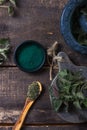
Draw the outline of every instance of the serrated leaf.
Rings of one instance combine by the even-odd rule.
[[[82,92],[81,91],[76,93],[77,98],[82,99],[84,99],[85,98]]]
[[[65,95],[64,98],[65,96],[65,101],[67,101],[67,102],[71,100],[72,100],[73,96],[72,98],[72,95]]]
[[[5,38],[1,38],[3,39],[0,39],[0,65],[3,64],[4,61],[7,60],[7,52],[8,52],[10,48],[9,39]]]
[[[66,69],[64,70],[59,72],[58,76],[64,77],[67,76],[67,70]]]
[[[62,104],[66,105],[64,106],[66,109],[66,111],[68,111],[69,105],[72,104],[76,107],[76,108],[81,109],[81,107],[83,108],[82,104],[86,97],[84,93],[85,90],[85,93],[87,89],[86,85],[87,87],[87,81],[83,78],[82,77],[80,72],[76,72],[74,73],[70,71],[65,70],[61,70],[58,75],[58,78],[56,84],[58,88],[58,99],[55,99],[54,94],[53,95],[51,94],[53,100],[52,101],[54,107],[56,111],[60,109],[60,108]],[[53,93],[52,90],[51,93]],[[85,104],[84,106],[86,106]]]

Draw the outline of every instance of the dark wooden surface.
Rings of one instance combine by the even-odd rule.
[[[68,0],[18,0],[18,10],[17,8],[15,17],[9,17],[6,10],[0,9],[0,38],[5,37],[9,37],[11,42],[11,46],[12,46],[8,61],[1,67],[0,68],[0,127],[1,125],[0,130],[11,130],[13,125],[16,121],[24,105],[25,99],[26,99],[27,87],[31,82],[35,80],[39,80],[43,85],[43,92],[41,96],[33,106],[28,114],[28,115],[24,123],[25,127],[23,127],[23,130],[29,130],[27,129],[38,130],[36,129],[45,130],[63,130],[61,129],[68,130],[86,130],[87,128],[86,122],[85,124],[71,124],[62,120],[58,116],[52,109],[50,103],[49,97],[48,88],[51,82],[49,80],[49,67],[47,63],[45,65],[41,71],[34,74],[29,74],[25,73],[18,69],[14,63],[13,58],[14,51],[17,45],[21,43],[26,40],[31,40],[29,39],[35,40],[41,43],[46,49],[50,46],[56,41],[61,45],[60,49],[61,51],[65,51],[69,56],[72,61],[77,65],[83,65],[87,66],[87,56],[75,52],[66,45],[60,32],[60,18],[62,11],[63,7],[64,7]],[[57,70],[55,70],[56,74]]]

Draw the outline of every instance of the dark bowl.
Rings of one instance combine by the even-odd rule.
[[[63,11],[61,18],[61,32],[64,38],[67,45],[68,45],[74,50],[83,54],[87,54],[87,30],[86,32],[87,28],[87,19],[85,19],[85,17],[87,18],[87,16],[84,11],[85,9],[86,7],[87,9],[87,0],[69,0]],[[86,45],[85,43],[86,41]]]
[[[46,51],[43,47],[42,45],[35,41],[31,40],[27,41],[26,41],[19,45],[16,49],[14,55],[14,60],[16,64],[22,71],[29,72],[34,72],[39,70],[40,69],[41,69],[45,62],[46,56]]]

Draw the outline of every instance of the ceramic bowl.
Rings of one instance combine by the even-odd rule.
[[[61,32],[64,38],[67,45],[68,45],[74,50],[83,54],[87,54],[87,43],[86,45],[80,44],[80,41],[78,39],[79,35],[83,33],[84,35],[84,33],[87,33],[87,19],[84,17],[87,15],[81,12],[82,10],[83,9],[87,7],[87,0],[69,0],[69,1],[65,7],[62,14],[61,19]],[[82,44],[83,42],[83,36],[81,40]],[[86,35],[86,39],[84,40],[87,40],[87,34]]]
[[[16,64],[22,71],[29,72],[34,72],[39,70],[44,65],[46,57],[46,52],[42,45],[35,41],[31,40],[27,41],[26,41],[19,45],[16,49],[14,55],[14,60]]]

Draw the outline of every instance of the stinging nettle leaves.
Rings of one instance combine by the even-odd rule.
[[[61,70],[58,74],[58,78],[56,84],[58,87],[58,91],[59,95],[57,99],[56,100],[53,94],[52,98],[53,97],[52,101],[53,99],[53,106],[55,110],[55,111],[59,111],[62,105],[64,105],[64,109],[67,111],[69,111],[70,106],[76,107],[78,109],[82,109],[84,105],[84,108],[87,108],[87,98],[84,93],[85,90],[86,92],[87,88],[87,80],[86,80],[83,78],[82,77],[80,73],[78,72],[73,73],[73,72],[66,70]]]
[[[74,16],[73,19],[72,32],[74,36],[78,43],[82,45],[83,46],[87,46],[87,33],[83,30],[81,26],[79,26],[79,21],[78,23],[79,19],[78,21],[80,15],[86,16],[85,17],[87,20],[87,5],[85,5],[85,6],[80,8],[80,9],[76,11]],[[79,16],[77,15],[80,14]],[[77,20],[76,21],[76,19],[77,19]]]
[[[0,41],[0,64],[1,66],[4,62],[5,61],[7,60],[7,55],[10,49],[10,43],[8,38],[1,38]]]
[[[16,2],[16,0],[0,0],[0,8],[3,8],[8,10],[8,12],[9,16],[13,16],[16,8],[17,7]]]

